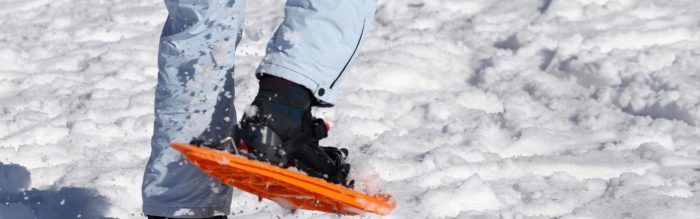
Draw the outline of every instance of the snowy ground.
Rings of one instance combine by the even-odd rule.
[[[327,144],[349,147],[361,179],[373,170],[386,181],[387,191],[397,197],[398,206],[388,218],[552,218],[700,218],[700,4],[697,0],[382,0],[379,7],[373,31],[343,85],[337,108],[317,112],[335,125]],[[141,175],[149,152],[158,36],[166,14],[161,0],[1,0],[0,9],[0,218],[139,218]],[[237,100],[239,111],[251,101],[257,86],[252,73],[263,54],[265,45],[281,18],[283,0],[250,0],[248,6],[246,28],[238,51]],[[255,197],[239,192],[235,195],[231,218],[328,216],[309,211],[292,215],[268,201],[258,203]]]

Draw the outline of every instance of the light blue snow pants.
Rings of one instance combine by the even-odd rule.
[[[188,142],[195,137],[212,141],[218,141],[233,134],[236,117],[233,101],[234,90],[233,75],[235,64],[234,51],[241,37],[245,0],[164,0],[169,13],[161,36],[158,61],[159,67],[158,83],[156,88],[154,132],[151,143],[151,154],[145,170],[142,188],[143,212],[147,215],[178,218],[195,218],[230,214],[232,189],[207,175],[181,157],[178,152],[168,146],[172,142]],[[342,77],[353,59],[371,24],[376,6],[376,0],[287,0],[285,10],[285,19],[267,46],[267,54],[256,73],[275,75],[303,85],[313,92],[319,103],[330,106],[335,102],[335,91]]]

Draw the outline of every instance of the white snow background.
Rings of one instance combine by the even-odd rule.
[[[372,171],[385,180],[386,192],[393,194],[399,204],[389,218],[700,218],[700,0],[380,0],[374,27],[350,73],[346,75],[336,108],[316,112],[333,124],[332,136],[322,144],[349,147],[355,168],[354,176],[371,186]],[[157,46],[166,11],[161,0],[1,0],[0,5],[0,200],[0,218],[141,218],[140,186],[152,129]],[[258,86],[252,73],[264,54],[264,47],[282,17],[283,0],[249,0],[243,41],[237,51],[236,100],[239,112],[251,102]],[[257,202],[257,197],[236,191],[230,218],[337,217],[305,210],[292,214],[269,201]]]

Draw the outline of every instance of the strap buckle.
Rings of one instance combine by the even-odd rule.
[[[315,119],[314,118],[312,125],[312,133],[314,137],[314,138],[321,139],[326,138],[328,135],[329,127],[326,122],[322,119],[317,119],[319,118]]]

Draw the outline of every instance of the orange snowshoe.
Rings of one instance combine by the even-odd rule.
[[[252,160],[240,155],[236,155],[213,149],[186,144],[172,143],[172,147],[180,151],[186,158],[205,172],[227,184],[255,195],[275,202],[284,208],[294,211],[298,209],[313,210],[344,215],[359,215],[369,212],[381,215],[387,215],[395,208],[396,204],[391,195],[385,194],[364,194],[343,186],[327,182],[321,179],[309,176],[302,172],[278,167],[265,162]]]

